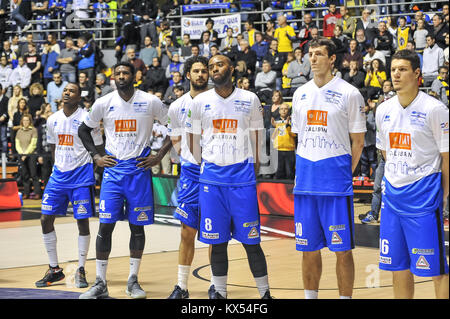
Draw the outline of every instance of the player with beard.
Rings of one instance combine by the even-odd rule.
[[[96,271],[97,277],[93,286],[85,293],[80,295],[80,299],[91,299],[104,298],[108,296],[106,273],[111,246],[111,238],[115,225],[118,220],[128,219],[131,234],[129,243],[130,253],[130,270],[126,292],[131,298],[146,298],[146,293],[139,285],[137,277],[145,244],[145,237],[144,226],[154,223],[154,206],[153,202],[151,168],[159,162],[171,147],[170,137],[166,139],[163,146],[156,155],[151,155],[150,143],[154,120],[158,119],[164,125],[167,120],[167,112],[161,101],[155,96],[134,88],[133,83],[135,75],[135,69],[133,65],[127,62],[120,62],[114,66],[114,76],[116,80],[117,90],[102,97],[95,102],[90,112],[79,129],[78,133],[84,145],[91,155],[96,165],[105,168],[100,193],[99,211],[100,223],[96,243]],[[100,126],[102,120],[106,139],[106,155],[100,155],[93,146],[93,141],[89,134],[91,130]]]
[[[214,88],[196,96],[187,115],[186,126],[190,150],[198,164],[201,162],[199,199],[201,210],[199,232],[199,241],[212,245],[211,258],[212,284],[209,293],[209,298],[222,299],[227,297],[228,256],[227,251],[228,242],[233,238],[242,243],[246,251],[251,270],[261,297],[265,299],[271,298],[268,280],[266,259],[260,244],[260,220],[256,189],[256,173],[260,167],[258,157],[260,134],[264,127],[260,101],[254,93],[233,87],[232,78],[234,68],[230,59],[222,55],[216,55],[210,59],[208,65],[209,75],[214,83]]]
[[[185,76],[190,82],[190,91],[185,94],[170,105],[168,113],[168,134],[172,141],[173,146],[180,155],[181,170],[180,175],[178,195],[178,206],[173,216],[181,221],[181,239],[179,247],[178,262],[178,282],[168,299],[184,299],[189,298],[189,294],[187,286],[190,269],[193,260],[195,249],[195,237],[197,233],[199,216],[199,183],[200,167],[191,154],[186,139],[185,127],[186,117],[193,99],[199,94],[207,90],[208,82],[208,59],[204,57],[199,56],[188,59],[185,64]]]

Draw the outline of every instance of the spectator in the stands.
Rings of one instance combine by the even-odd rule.
[[[27,51],[23,56],[28,67],[30,68],[31,72],[31,83],[40,82],[41,80],[41,66],[42,68],[41,59],[41,55],[37,53],[36,46],[36,44],[32,42],[32,43],[27,44],[28,49]]]
[[[208,18],[205,23],[206,29],[206,31],[210,33],[210,38],[211,42],[217,43],[219,39],[218,36],[218,32],[213,29],[214,25],[214,20],[210,18]]]
[[[15,139],[17,131],[20,129],[20,123],[22,118],[25,114],[29,115],[29,110],[27,104],[27,99],[26,99],[22,97],[18,101],[15,107],[15,111],[13,115],[11,123],[12,125],[10,132],[10,139],[12,144],[12,148],[11,148],[14,154],[18,154],[17,153],[15,145]]]
[[[275,71],[271,70],[271,66],[269,61],[264,60],[262,66],[262,71],[256,74],[255,83],[255,87],[256,93],[260,99],[261,103],[270,104],[273,92],[276,88],[276,79],[277,75]]]
[[[342,26],[338,25],[336,25],[334,30],[334,34],[332,38],[331,39],[335,45],[336,47],[335,53],[336,55],[336,60],[334,64],[340,71],[341,68],[344,54],[347,53],[349,46],[347,37],[343,35],[342,30]]]
[[[180,61],[184,63],[188,58],[192,56],[192,49],[193,43],[192,45],[191,39],[189,34],[185,34],[183,35],[182,44],[180,48]]]
[[[237,39],[233,36],[233,29],[230,27],[228,27],[226,31],[226,35],[223,39],[222,37],[221,43],[219,48],[222,53],[226,55],[228,55],[230,54],[233,47],[238,45]]]
[[[85,71],[88,75],[88,85],[93,86],[95,81],[95,53],[92,44],[88,43],[87,37],[83,35],[78,37],[77,44],[78,48],[78,53],[77,57],[75,61],[77,62],[78,74],[82,71]]]
[[[282,94],[285,96],[290,96],[291,84],[291,78],[288,77],[288,73],[289,65],[295,60],[294,53],[290,51],[287,55],[287,59],[283,66],[282,71]]]
[[[329,3],[329,8],[328,12],[325,16],[324,15],[322,29],[323,27],[323,36],[329,38],[333,37],[335,27],[338,21],[338,20],[342,18],[341,14],[337,11],[336,4],[332,3],[330,5]]]
[[[249,46],[249,42],[248,41],[244,39],[245,40],[241,40],[240,44],[241,50],[236,53],[235,62],[241,61],[245,61],[247,67],[248,77],[250,77],[250,76],[254,78],[255,74],[255,68],[257,60],[256,52],[252,50]]]
[[[20,120],[20,127],[17,131],[15,138],[15,144],[16,150],[19,155],[19,164],[20,168],[19,170],[21,175],[24,188],[24,193],[23,198],[26,199],[30,198],[35,199],[41,199],[41,187],[37,173],[37,156],[35,153],[37,142],[37,130],[34,128],[31,115],[25,113]],[[33,184],[33,187],[30,185]]]
[[[183,64],[180,60],[180,56],[178,53],[174,53],[172,56],[171,63],[167,66],[165,74],[166,77],[169,81],[169,85],[171,85],[173,74],[176,72],[180,72],[178,73],[183,74],[184,66],[184,62]]]
[[[94,87],[88,85],[89,82],[88,73],[82,70],[79,74],[78,82],[80,87],[81,97],[83,101],[91,102],[92,103],[94,102],[95,94]]]
[[[287,76],[291,79],[290,86],[291,84],[290,95],[291,96],[294,94],[295,90],[300,87],[306,83],[310,80],[311,70],[309,59],[305,59],[301,48],[297,47],[294,51],[295,60],[290,63],[288,69]]]
[[[358,49],[358,44],[356,40],[352,38],[349,43],[349,48],[348,52],[344,54],[342,64],[342,69],[345,71],[349,69],[351,60],[352,61],[356,61],[357,63],[358,69],[361,70],[363,66],[363,56],[359,50]]]
[[[174,101],[177,99],[177,98],[174,92],[174,87],[181,86],[183,85],[183,78],[181,73],[177,71],[174,71],[172,77],[170,86],[166,89],[166,91],[164,95],[164,102],[169,105]]]
[[[422,54],[426,46],[427,46],[426,37],[429,33],[429,32],[425,27],[425,20],[422,19],[417,21],[417,24],[416,29],[413,34],[413,38],[415,43],[416,49],[416,53],[418,53]]]
[[[3,88],[1,84],[0,85],[0,154],[3,153],[8,153],[8,143],[7,132],[9,119],[8,110],[8,99],[4,93],[3,95]]]
[[[47,87],[47,102],[51,104],[52,110],[52,112],[56,112],[58,109],[58,103],[60,102],[62,95],[63,90],[65,86],[66,86],[68,82],[67,81],[63,81],[62,78],[61,74],[59,70],[57,70],[53,72],[53,81],[50,82]]]
[[[146,66],[143,60],[137,57],[136,56],[136,52],[134,48],[131,47],[127,49],[126,53],[127,57],[127,61],[131,63],[135,68],[135,70],[141,70],[145,76],[147,70]]]
[[[201,43],[199,44],[200,54],[202,56],[209,58],[211,57],[210,47],[213,45],[217,44],[216,43],[211,41],[210,38],[210,33],[207,31],[203,31],[201,35]]]
[[[50,25],[48,19],[49,21],[49,17],[48,14],[49,10],[48,5],[49,1],[45,0],[31,0],[31,9],[33,13],[33,20],[37,20],[36,24],[35,22],[36,30],[40,31],[48,29]],[[45,33],[43,32],[38,32],[38,39],[42,41],[45,37]]]
[[[382,61],[384,66],[386,62],[386,59],[384,55],[384,54],[379,51],[376,50],[374,44],[370,42],[366,44],[366,50],[367,52],[363,59],[363,65],[366,72],[370,69],[371,62],[375,59],[378,59]]]
[[[105,74],[101,73],[98,73],[96,76],[95,96],[95,100],[106,95],[107,94],[114,91],[112,87],[106,83],[107,78],[106,78]]]
[[[25,96],[28,96],[28,88],[31,82],[31,71],[27,65],[26,66],[25,61],[23,57],[19,57],[18,60],[18,64],[16,68],[14,68],[10,76],[10,82],[12,86],[19,85],[21,87]]]
[[[423,64],[422,68],[423,82],[423,87],[430,87],[432,83],[438,75],[440,66],[444,65],[444,53],[442,49],[436,44],[434,35],[428,34],[426,39],[427,41],[427,46],[423,53]]]
[[[275,31],[274,37],[278,40],[278,52],[279,52],[286,56],[288,52],[293,52],[293,47],[292,42],[296,40],[296,34],[292,26],[288,25],[286,16],[280,15],[277,19],[279,27]]]
[[[357,61],[353,60],[352,59],[349,63],[349,71],[344,74],[343,79],[354,86],[359,89],[362,89],[364,86],[365,74],[360,69]]]
[[[6,56],[0,56],[0,83],[2,86],[3,90],[3,94],[7,93],[11,85],[10,80],[10,75],[12,71],[11,67],[12,66],[8,65]]]
[[[68,36],[65,40],[65,48],[61,50],[61,54],[58,57],[57,61],[60,65],[60,69],[63,80],[69,82],[76,82],[76,76],[77,70],[75,65],[75,61],[77,57],[77,52],[74,48],[74,44],[73,40]]]
[[[305,12],[303,16],[303,22],[299,29],[300,29],[298,34],[297,36],[300,41],[299,46],[302,47],[309,41],[312,39],[311,32],[312,29],[317,27],[316,23],[313,20],[310,12]]]
[[[348,9],[345,5],[340,7],[340,11],[341,17],[337,22],[337,26],[338,25],[342,26],[343,33],[348,39],[352,39],[354,36],[355,31],[356,27],[356,19],[352,16],[350,14]]]
[[[255,41],[252,47],[251,48],[256,54],[257,60],[257,64],[256,66],[259,70],[262,66],[262,64],[264,57],[267,53],[269,49],[269,43],[265,41],[263,36],[261,32],[257,31],[255,33]]]
[[[264,33],[265,40],[269,42],[275,38],[274,36],[275,32],[275,25],[276,25],[274,20],[270,20],[266,21],[266,27]]]
[[[256,40],[255,35],[257,31],[254,26],[254,22],[252,20],[248,20],[244,23],[244,27],[245,31],[244,30],[243,35],[244,39],[248,41],[250,47],[252,47],[254,44]]]
[[[154,57],[158,57],[158,53],[155,47],[152,46],[152,40],[150,36],[146,36],[144,40],[144,48],[141,49],[139,53],[139,58],[143,61],[145,66],[146,66],[147,70],[152,63]]]
[[[41,109],[42,104],[45,104],[44,92],[44,88],[41,83],[37,82],[34,82],[30,87],[30,95],[28,101],[28,105],[29,111],[33,118],[34,119],[36,115],[36,112]]]
[[[159,58],[154,57],[153,62],[148,71],[145,77],[145,81],[144,87],[145,85],[146,90],[153,89],[155,93],[159,91],[160,92],[165,92],[168,86],[168,81],[165,75],[165,70],[160,65]]]
[[[17,112],[18,108],[18,103],[20,99],[25,98],[25,102],[27,99],[23,96],[23,91],[20,85],[15,85],[12,90],[12,95],[9,99],[8,106],[8,114],[11,121],[14,117],[15,112]]]
[[[277,90],[281,90],[282,82],[282,69],[284,65],[285,61],[285,59],[284,55],[279,54],[278,49],[278,42],[276,39],[272,39],[270,43],[269,49],[267,53],[264,57],[264,60],[268,60],[271,65],[271,69],[276,72],[277,76],[276,83],[276,88]]]
[[[400,16],[398,19],[398,26],[396,30],[396,49],[398,50],[402,50],[406,48],[406,45],[408,41],[412,40],[413,36],[413,32],[409,26],[407,26],[407,21],[405,16]],[[381,23],[380,21],[379,25],[379,27]],[[390,34],[389,32],[386,33]]]
[[[43,74],[43,81],[44,87],[47,87],[49,82],[50,83],[53,79],[53,73],[57,70],[59,69],[59,64],[57,62],[59,55],[47,41],[45,44],[44,42],[44,48],[42,56]]]
[[[445,34],[449,34],[449,25],[445,23],[444,22],[441,15],[437,13],[433,16],[432,20],[433,24],[433,29],[432,33],[434,36],[436,44],[442,49],[446,48],[445,39]]]
[[[431,89],[432,95],[433,95],[438,99],[444,103],[448,108],[449,94],[449,83],[448,85],[449,73],[448,75],[449,70],[448,66],[439,66],[439,74],[436,79],[432,82]]]
[[[370,15],[371,13],[369,9],[368,8],[364,8],[362,15],[362,17],[357,20],[356,27],[356,31],[361,29],[364,31],[365,37],[368,41],[373,41],[374,34],[376,30],[377,26],[377,22],[373,21]]]
[[[366,90],[368,99],[377,99],[380,94],[381,94],[382,90],[383,83],[387,80],[385,69],[383,62],[379,59],[374,59],[370,62],[370,66],[367,72],[366,77],[364,81],[364,85]]]

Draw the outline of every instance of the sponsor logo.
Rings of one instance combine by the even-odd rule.
[[[407,150],[411,150],[411,137],[409,133],[404,133],[390,132],[389,134],[390,148],[403,149]]]
[[[380,256],[379,261],[382,264],[392,264],[392,258],[390,257]]]
[[[443,132],[443,134],[448,134],[449,132],[449,122],[443,122],[445,123],[441,123],[440,126]]]
[[[412,250],[412,254],[427,255],[434,255],[434,249],[427,249],[413,248]]]
[[[341,224],[343,225],[330,225],[329,227],[329,231],[334,231],[345,230],[346,226],[345,228],[345,224]]]
[[[176,210],[177,213],[184,218],[188,219],[186,218],[188,218],[188,214],[183,210],[181,208],[177,207]]]
[[[111,218],[111,214],[109,213],[99,213],[99,218],[111,219],[109,218]]]
[[[71,135],[65,134],[62,134],[58,135],[58,145],[65,146],[73,146],[73,136]]]
[[[233,134],[237,133],[238,121],[239,120],[233,119],[215,119],[217,120],[213,120],[213,133],[233,133]]]
[[[137,124],[136,119],[129,119],[127,120],[115,120],[115,132],[136,132],[137,126]]]
[[[206,104],[204,108],[204,111],[208,111],[211,110],[211,105],[210,104]]]
[[[338,104],[340,101],[342,97],[342,94],[331,90],[327,90],[325,93],[325,98],[326,102],[332,103],[334,104]]]
[[[87,204],[91,201],[87,200],[77,200],[79,201],[75,201],[74,200],[73,205],[83,204]]]
[[[296,239],[296,244],[299,245],[306,246],[308,245],[308,241],[307,239],[297,238]]]
[[[50,211],[52,210],[52,205],[42,205],[41,208],[41,210],[45,210]]]
[[[206,239],[219,239],[219,233],[212,233],[202,232],[202,237]]]
[[[150,211],[152,210],[152,206],[147,206],[145,207],[136,207],[135,206],[134,211],[138,212],[141,211]]]
[[[254,221],[252,222],[245,223],[244,222],[243,227],[253,227],[259,225],[259,221]]]
[[[114,111],[115,106],[114,108],[114,106],[110,106],[108,110],[108,112]]]
[[[311,110],[310,109],[307,113],[307,125],[316,125],[327,126],[327,111]]]
[[[385,115],[383,122],[387,122],[390,121],[390,115]]]
[[[148,103],[146,102],[134,102],[133,105],[134,111],[137,113],[143,113],[147,112],[148,108]]]
[[[302,94],[301,98],[299,99],[301,100],[305,100],[306,98],[306,94]]]
[[[430,266],[428,262],[424,256],[420,256],[416,263],[416,268],[419,269],[426,269],[426,270],[430,269]]]
[[[250,101],[246,101],[236,100],[234,102],[234,106],[235,112],[251,113],[250,112],[251,103]]]
[[[81,204],[80,204],[77,209],[77,213],[78,215],[82,215],[87,214],[87,211],[85,207]]]

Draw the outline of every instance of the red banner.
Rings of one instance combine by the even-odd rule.
[[[14,180],[0,180],[0,210],[21,209],[21,204],[20,199],[18,193],[17,182]]]

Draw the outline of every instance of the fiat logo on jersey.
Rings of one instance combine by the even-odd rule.
[[[310,125],[318,125],[327,126],[327,111],[311,110],[310,109],[307,113],[307,124]]]
[[[58,145],[65,146],[73,146],[73,137],[72,135],[62,134],[57,136],[59,140]]]
[[[135,132],[137,126],[136,119],[130,119],[126,120],[115,120],[115,132]]]
[[[237,130],[238,120],[232,119],[215,119],[217,120],[213,120],[213,129],[214,127],[213,133],[237,133]]]
[[[402,133],[391,132],[389,135],[390,146],[391,148],[402,149],[411,150],[411,137],[409,133]]]

